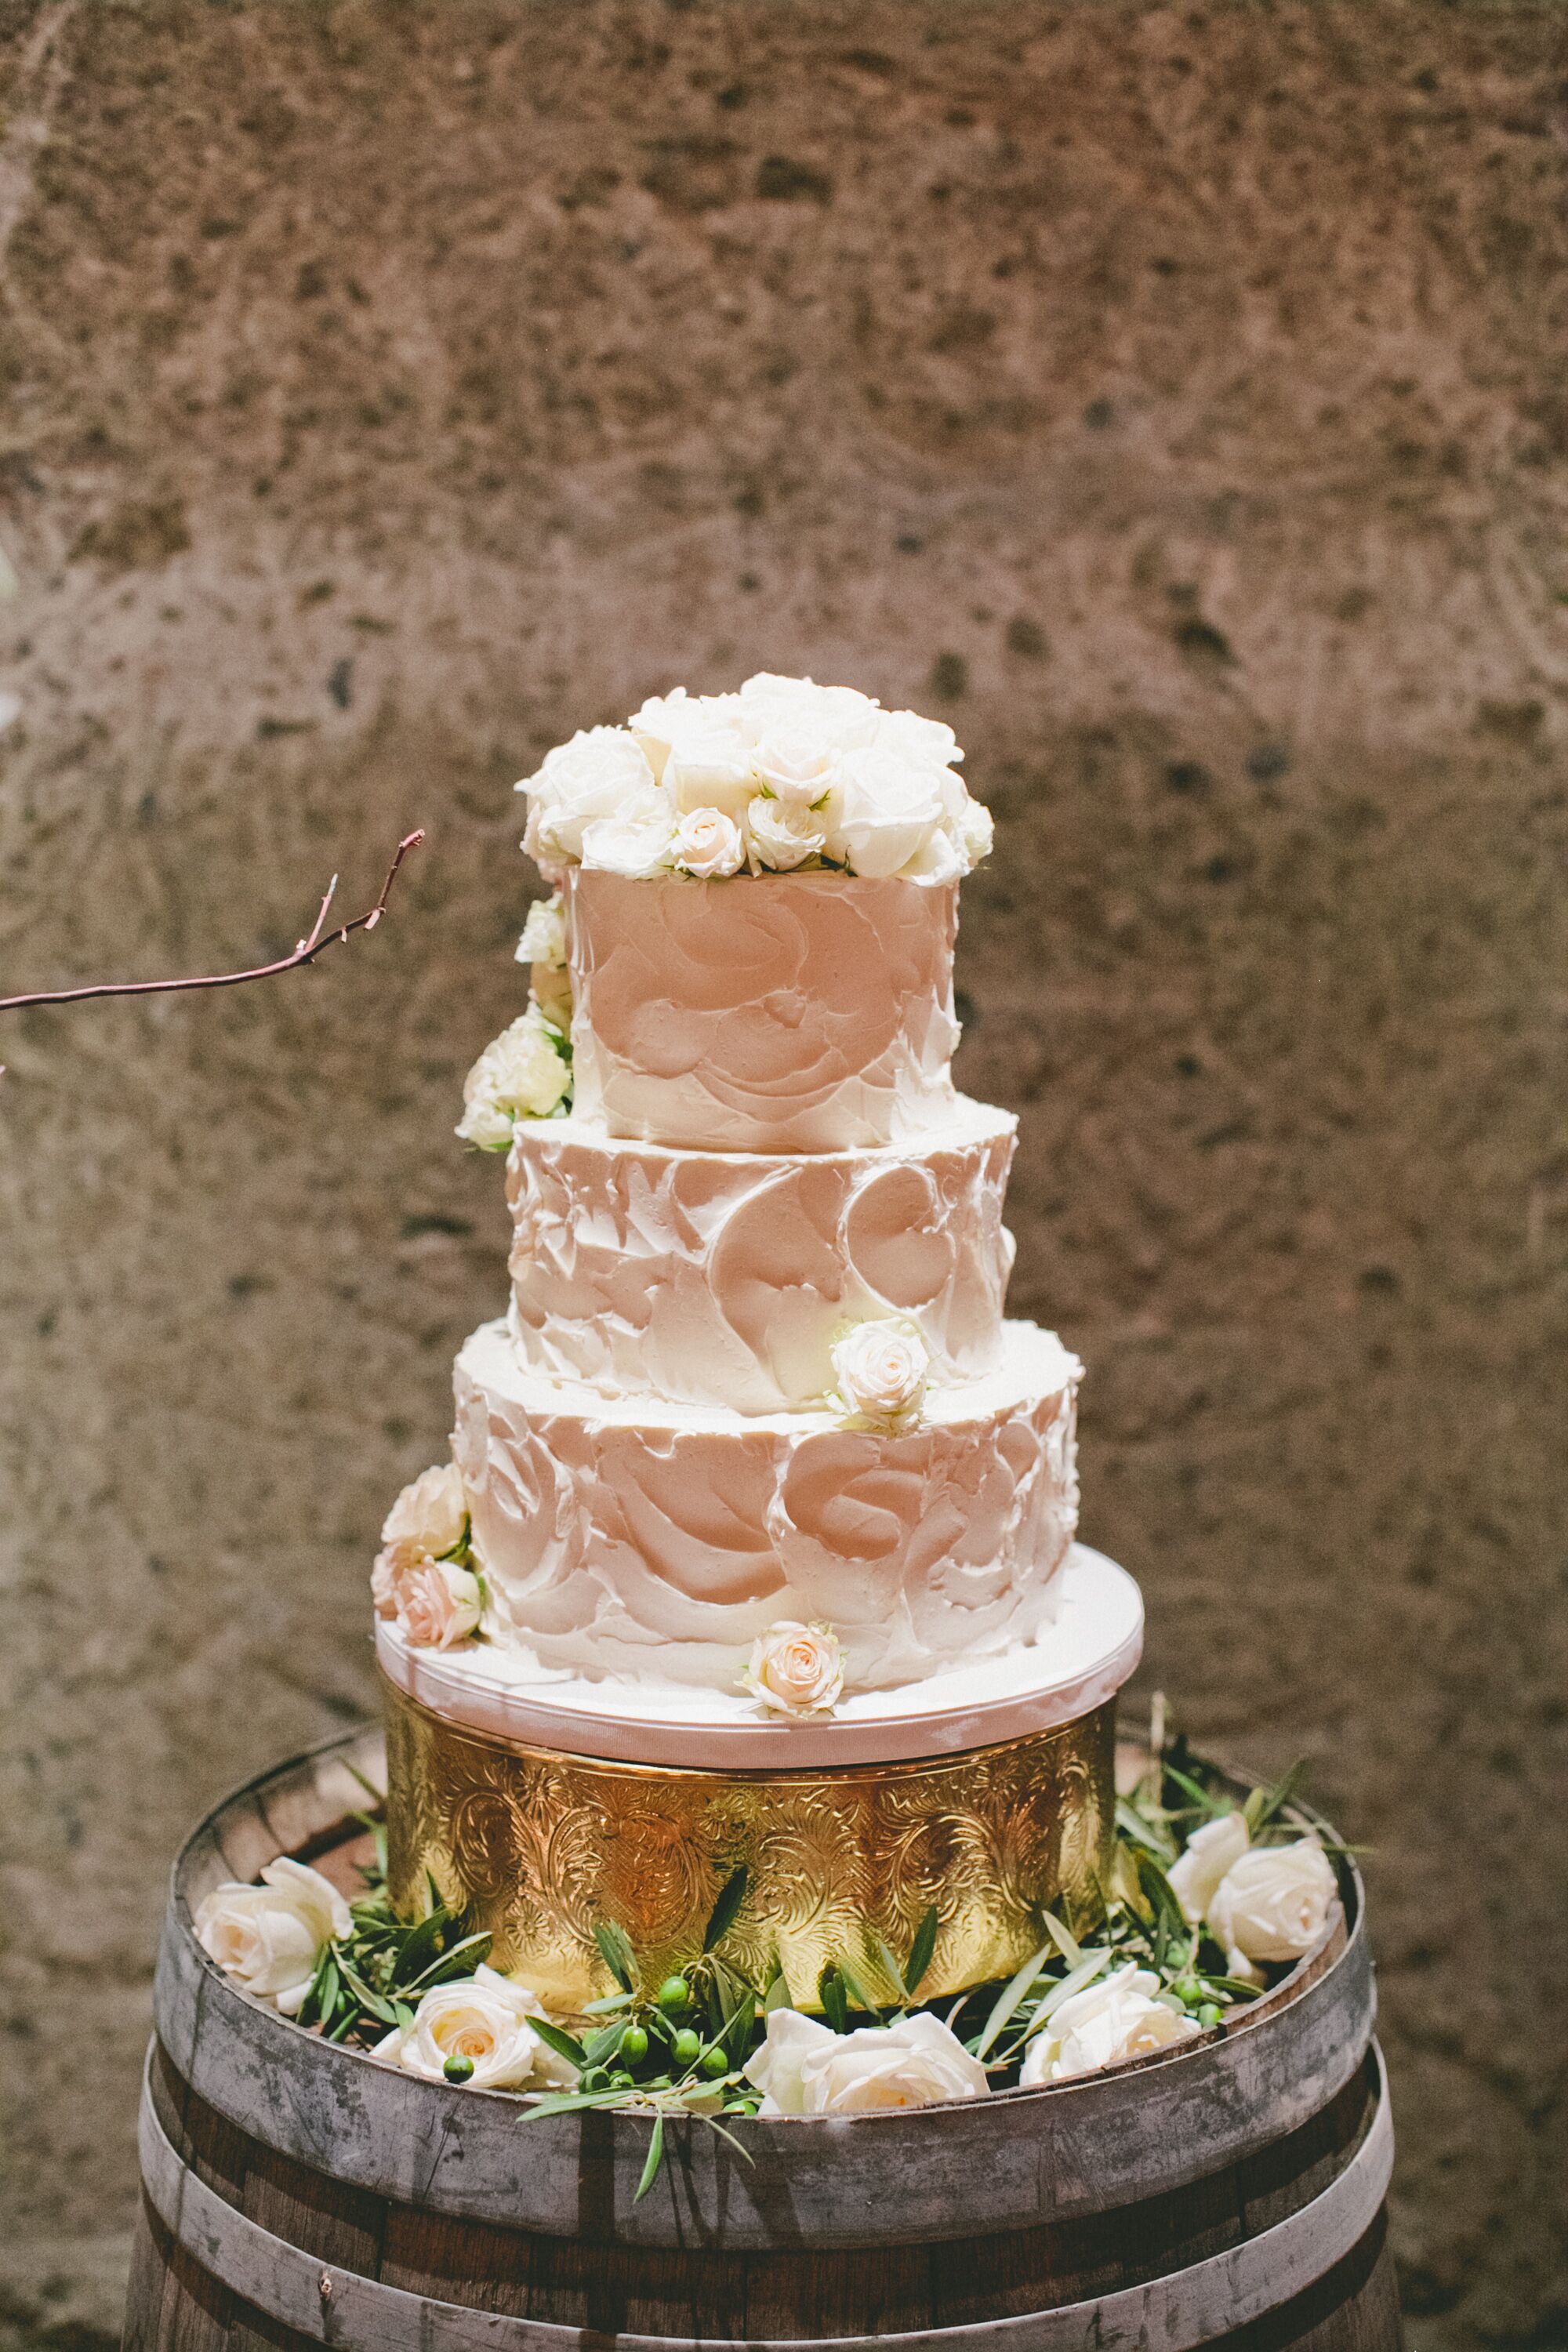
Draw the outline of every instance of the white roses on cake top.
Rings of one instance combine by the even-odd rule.
[[[991,846],[991,821],[956,772],[963,755],[949,727],[908,711],[889,712],[856,689],[760,673],[735,693],[693,697],[681,688],[647,699],[622,728],[596,726],[551,751],[536,773],[520,784],[531,802],[524,846],[549,874],[576,863],[636,878],[681,871],[700,878],[797,869],[812,859],[860,877],[900,877],[935,886],[967,873]]]

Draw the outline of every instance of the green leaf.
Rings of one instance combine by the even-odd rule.
[[[733,1923],[744,1898],[748,1881],[748,1867],[742,1863],[731,1872],[721,1888],[704,1930],[702,1948],[705,1953],[711,1952],[721,1940]]]
[[[569,2032],[547,2019],[534,2015],[528,2019],[529,2029],[552,2050],[582,2070],[589,2062],[581,2042]]]
[[[1175,1857],[1173,1843],[1161,1834],[1124,1799],[1119,1798],[1116,1802],[1115,1818],[1118,1830],[1121,1836],[1139,1848],[1149,1852],[1163,1864],[1173,1861]]]
[[[395,2005],[374,1990],[356,1971],[340,1947],[338,1963],[343,1978],[363,2008],[386,2026],[393,2026],[399,2022]]]
[[[622,2017],[613,2021],[588,2038],[583,2048],[583,2054],[574,2063],[592,2066],[605,2063],[618,2050],[629,2021]]]
[[[972,2046],[974,2057],[983,2058],[1032,1987],[1047,1959],[1051,1958],[1056,1948],[1054,1943],[1048,1942],[1020,1968],[999,1994],[978,2039]]]
[[[879,1965],[894,1989],[895,1994],[901,1999],[907,1997],[907,1990],[902,1971],[889,1947],[879,1933],[871,1929],[870,1937]]]
[[[903,1976],[904,1988],[910,1996],[914,1997],[930,1969],[934,1955],[940,1925],[937,1906],[933,1903],[929,1907],[916,1928]]]
[[[647,2158],[633,2202],[638,2201],[651,2189],[658,2172],[663,2154],[664,2114],[660,2111],[655,2114]]]
[[[773,1960],[772,1970],[763,1998],[763,2010],[765,2016],[781,2008],[790,2008],[794,2006],[789,1986],[781,1963],[775,1954]]]
[[[855,1977],[847,1961],[840,1957],[836,1964],[850,2000],[856,2008],[875,2019],[880,2015],[880,2006],[873,2001]]]
[[[539,2119],[545,2116],[625,2102],[630,2095],[623,2089],[606,2088],[594,2092],[564,2091],[541,2095],[525,2106],[522,2116],[525,2121]]]
[[[1261,1832],[1274,1822],[1300,1789],[1309,1770],[1307,1759],[1300,1759],[1268,1790],[1256,1789],[1251,1791],[1243,1810],[1249,1833],[1256,1840]]]
[[[1048,1910],[1042,1915],[1042,1924],[1050,1938],[1070,1969],[1079,1967],[1083,1956],[1081,1947],[1067,1927]]]
[[[595,1940],[606,1966],[624,1991],[630,1992],[635,1989],[636,1969],[635,1954],[624,1929],[615,1921],[605,1919],[595,1922],[594,1929]]]
[[[1212,1976],[1205,1973],[1199,1976],[1204,1990],[1218,1995],[1222,2000],[1238,2000],[1248,2001],[1258,2000],[1266,1989],[1243,1979],[1225,1975]]]
[[[480,1931],[463,1938],[438,1955],[425,1969],[410,1979],[405,1973],[407,1963],[406,1951],[399,1957],[393,1977],[398,1990],[411,1993],[429,1989],[434,1985],[472,1975],[488,1956],[492,1939],[488,1931]]]
[[[822,1970],[818,1983],[818,1995],[825,2018],[836,2033],[843,2034],[847,2032],[847,2004],[843,1976],[837,1965],[830,1962]]]
[[[625,1990],[619,1990],[616,1994],[605,1997],[586,2004],[583,2013],[589,2016],[599,2016],[624,2010],[634,2002],[635,1996]]]

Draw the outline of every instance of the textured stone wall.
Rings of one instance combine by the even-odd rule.
[[[112,2320],[133,2196],[132,2115],[165,1864],[186,1824],[226,1786],[368,1707],[367,1553],[390,1493],[441,1450],[454,1347],[502,1297],[500,1172],[450,1139],[462,1070],[520,1002],[510,951],[528,887],[510,784],[552,741],[674,679],[721,687],[763,666],[847,679],[952,719],[999,822],[999,852],[964,894],[965,1084],[1022,1112],[1015,1297],[1084,1354],[1087,1530],[1144,1581],[1152,1671],[1198,1738],[1263,1768],[1310,1756],[1320,1801],[1365,1844],[1403,2147],[1394,2224],[1415,2346],[1551,2346],[1568,2325],[1549,2197],[1561,2132],[1563,1450],[1563,743],[1568,668],[1561,6],[1355,0],[1170,7],[829,0],[829,5],[11,5],[0,154],[0,657],[21,711],[0,739],[0,949],[9,986],[249,961],[290,945],[334,866],[354,904],[410,823],[431,835],[387,926],[310,975],[237,993],[10,1019],[0,1088],[2,1641],[0,2338],[94,2352]]]

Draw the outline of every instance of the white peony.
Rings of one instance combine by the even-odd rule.
[[[460,1139],[488,1150],[509,1148],[513,1122],[517,1117],[545,1117],[554,1111],[571,1086],[570,1067],[557,1050],[537,1006],[531,1006],[488,1046],[469,1072],[464,1085],[465,1113],[456,1130]]]
[[[280,1857],[263,1869],[260,1885],[225,1884],[202,1899],[195,1915],[195,1932],[205,1951],[247,1991],[289,2017],[299,2012],[327,1944],[350,1934],[353,1924],[347,1902],[323,1875],[289,1857]]]
[[[1286,1846],[1254,1846],[1231,1864],[1206,1907],[1208,1929],[1223,1946],[1254,1962],[1280,1962],[1297,1959],[1315,1945],[1325,1929],[1338,1891],[1332,1868],[1316,1840],[1309,1836]]]
[[[523,844],[529,854],[546,866],[584,857],[584,829],[594,820],[650,814],[659,802],[653,771],[637,738],[624,729],[600,727],[577,732],[568,743],[550,751],[538,772],[517,787],[529,794],[530,814]]]
[[[546,899],[533,901],[529,908],[516,953],[517,962],[563,968],[568,961],[563,895],[558,889]]]
[[[836,779],[838,755],[832,745],[824,743],[806,727],[780,731],[760,739],[755,751],[755,773],[777,802],[792,808],[809,808],[823,799]]]
[[[1232,1865],[1249,1848],[1249,1835],[1244,1816],[1236,1811],[1203,1825],[1190,1835],[1184,1852],[1167,1875],[1189,1925],[1195,1926],[1203,1922],[1218,1886]]]
[[[394,2029],[374,2047],[374,2056],[432,2081],[445,2080],[447,2061],[453,2058],[471,2061],[473,2072],[463,2079],[475,2088],[520,2088],[531,2083],[555,2085],[574,2084],[577,2071],[533,2032],[529,2020],[547,2015],[535,1993],[483,1964],[471,1978],[437,1986],[422,1997],[410,2026]]]
[[[747,859],[753,874],[763,870],[787,871],[796,868],[809,857],[820,855],[826,846],[826,835],[813,813],[805,805],[758,796],[752,799],[746,811],[744,831]]]
[[[894,876],[918,857],[944,815],[941,769],[912,765],[896,751],[877,744],[844,754],[829,808],[829,853],[847,863],[853,873],[878,877]]]
[[[392,1584],[398,1629],[412,1646],[448,1650],[478,1631],[483,1612],[484,1596],[480,1580],[474,1572],[449,1560],[426,1559],[393,1574]]]
[[[918,2012],[889,2027],[866,2027],[842,2035],[791,2009],[776,2009],[768,2014],[766,2040],[746,2063],[742,2072],[763,2094],[762,2116],[819,2116],[913,2107],[987,2095],[989,2087],[984,2066],[966,2051],[947,2025],[929,2012]]]
[[[1025,2088],[1066,2079],[1139,2057],[1196,2037],[1200,2030],[1195,2021],[1151,1996],[1159,1990],[1160,1979],[1152,1972],[1130,1964],[1063,2002],[1027,2045],[1019,2080]]]
[[[755,1639],[748,1665],[740,1678],[742,1685],[766,1708],[781,1713],[798,1715],[831,1712],[842,1692],[845,1676],[843,1652],[838,1637],[827,1627],[782,1620]]]
[[[698,878],[706,879],[734,875],[745,860],[742,832],[732,817],[717,807],[704,806],[694,809],[681,818],[675,830],[671,854],[676,866]]]
[[[840,1402],[845,1413],[895,1426],[919,1412],[929,1372],[929,1355],[918,1331],[900,1321],[878,1320],[859,1324],[832,1347],[831,1359]]]

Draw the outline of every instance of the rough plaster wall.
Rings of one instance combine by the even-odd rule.
[[[1321,1801],[1366,1843],[1403,2149],[1394,2223],[1416,2346],[1560,2344],[1568,2311],[1548,2210],[1559,2108],[1562,1672],[1550,1612],[1563,1558],[1562,1307],[1568,1163],[1560,1120],[1567,586],[1561,150],[1550,138],[1564,22],[1555,5],[148,5],[5,9],[3,542],[19,582],[0,645],[24,713],[1,741],[0,940],[10,985],[246,961],[289,946],[334,864],[352,903],[411,821],[431,833],[391,923],[314,975],[238,994],[11,1020],[0,1118],[5,1583],[0,2334],[90,2350],[112,2319],[132,2194],[132,2108],[165,1863],[184,1828],[223,1789],[372,1704],[363,1572],[387,1497],[441,1448],[453,1349],[502,1296],[500,1170],[450,1141],[460,1073],[520,1001],[510,951],[528,890],[510,784],[550,742],[674,679],[728,686],[759,665],[844,677],[952,718],[999,821],[999,852],[964,897],[965,1083],[1022,1111],[1015,1299],[1084,1353],[1087,1529],[1143,1579],[1156,1677],[1200,1739],[1266,1767],[1308,1753]]]

